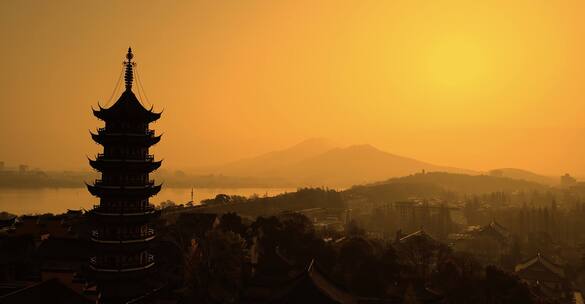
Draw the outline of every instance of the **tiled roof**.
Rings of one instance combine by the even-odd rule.
[[[357,300],[350,294],[336,285],[325,277],[316,267],[314,261],[312,261],[306,271],[301,274],[295,279],[275,297],[271,303],[337,303],[350,304],[357,303]]]
[[[406,242],[412,239],[419,238],[423,238],[429,240],[434,241],[436,240],[422,229],[419,230],[414,232],[403,237],[398,240],[401,242]]]
[[[140,102],[131,90],[124,91],[115,104],[108,108],[103,108],[99,105],[99,110],[94,110],[94,115],[100,119],[105,120],[114,119],[132,121],[138,121],[151,122],[157,120],[162,114],[153,112],[152,107],[150,109],[146,109]]]
[[[544,257],[542,254],[538,253],[535,257],[523,263],[518,264],[515,268],[515,272],[521,272],[525,270],[540,264],[541,265],[552,273],[556,275],[561,278],[565,278],[565,274],[563,268]]]
[[[488,225],[481,228],[479,232],[482,233],[493,233],[495,234],[503,240],[508,240],[512,237],[509,231],[494,220],[492,220]]]

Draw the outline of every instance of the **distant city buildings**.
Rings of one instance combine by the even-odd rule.
[[[573,177],[566,173],[565,175],[561,176],[560,181],[562,187],[568,187],[573,186],[577,184],[577,180]]]
[[[455,250],[468,252],[471,253],[482,262],[486,264],[503,265],[505,257],[510,254],[512,243],[512,235],[507,229],[493,219],[488,225],[482,226],[469,226],[459,233],[454,233],[449,235],[449,242]]]
[[[27,172],[28,168],[28,166],[26,165],[21,164],[20,166],[19,164],[19,174],[25,174]]]

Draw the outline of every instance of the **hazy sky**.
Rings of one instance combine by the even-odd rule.
[[[166,134],[153,152],[165,159],[166,168],[185,168],[227,161],[285,147],[311,137],[326,137],[345,144],[369,143],[389,152],[438,164],[481,170],[502,167],[518,167],[548,174],[585,173],[585,1],[364,1],[317,0],[299,1],[9,1],[0,1],[0,159],[11,165],[22,163],[50,169],[89,169],[85,156],[97,153],[99,147],[91,141],[88,131],[102,125],[91,114],[91,106],[106,105],[121,71],[123,57],[129,44],[133,47],[144,90],[155,109],[164,110],[163,117],[153,128]]]

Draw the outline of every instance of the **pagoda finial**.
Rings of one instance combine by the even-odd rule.
[[[124,62],[125,68],[125,86],[127,91],[129,91],[132,89],[133,77],[133,67],[135,64],[132,60],[134,56],[132,52],[131,46],[130,48],[129,46],[127,55],[126,56],[127,61]]]

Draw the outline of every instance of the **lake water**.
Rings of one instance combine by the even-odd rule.
[[[54,214],[65,212],[69,209],[84,209],[88,210],[94,205],[99,203],[99,199],[90,195],[86,188],[51,188],[29,189],[6,189],[0,188],[0,210],[19,215],[23,214],[56,213]],[[218,188],[210,189],[205,188],[197,189],[194,189],[194,201],[199,202],[205,199],[213,198],[218,194],[239,195],[248,197],[255,194],[262,196],[266,195],[271,196],[286,192],[293,192],[297,189],[289,188]],[[150,199],[150,202],[157,205],[164,201],[171,200],[178,204],[184,203],[190,200],[191,192],[191,188],[163,188],[160,193],[154,197]]]

